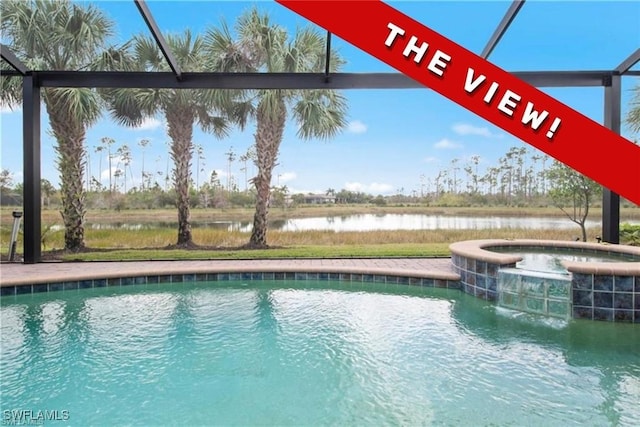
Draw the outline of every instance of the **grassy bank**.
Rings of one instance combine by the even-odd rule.
[[[309,257],[441,256],[449,255],[448,245],[455,241],[490,238],[575,240],[579,233],[578,227],[562,230],[505,229],[495,230],[415,230],[351,232],[315,231],[287,232],[281,231],[269,231],[268,243],[275,248],[264,251],[234,249],[248,243],[249,233],[222,230],[204,227],[194,227],[193,232],[194,242],[205,249],[199,250],[168,250],[169,246],[175,243],[177,231],[172,228],[163,228],[132,230],[117,229],[94,229],[87,227],[85,234],[85,243],[93,252],[74,254],[50,253],[64,247],[64,230],[46,230],[53,224],[61,225],[60,214],[52,210],[43,210],[43,249],[46,257],[67,260],[188,259],[239,259]],[[271,219],[314,217],[337,215],[396,213],[394,214],[415,214],[485,216],[556,216],[563,214],[556,208],[517,209],[502,207],[465,208],[387,207],[330,205],[302,207],[285,211],[281,209],[273,209],[270,214]],[[91,211],[87,213],[87,223],[98,223],[109,224],[119,222],[131,224],[147,224],[155,222],[175,222],[175,210],[157,210]],[[203,210],[194,209],[192,213],[192,222],[252,220],[253,209]],[[0,235],[0,253],[6,258],[11,226],[11,209],[3,209],[0,213],[2,228]],[[640,209],[624,209],[622,220],[640,220]],[[592,242],[601,233],[599,227],[589,230],[588,237]],[[21,235],[18,244],[18,254],[22,249]],[[597,211],[591,218],[597,218]]]
[[[387,257],[437,257],[450,255],[447,244],[437,244],[395,244],[371,245],[317,246],[299,246],[287,248],[276,248],[261,250],[231,250],[227,249],[213,250],[184,250],[180,249],[164,250],[132,249],[62,255],[60,259],[67,261],[90,261],[155,260],[191,260],[214,259],[233,259],[237,260],[299,258],[364,258]]]
[[[293,232],[270,231],[268,235],[269,244],[275,249],[263,250],[234,250],[249,241],[249,233],[245,233],[199,228],[193,232],[195,243],[206,248],[202,250],[187,250],[165,249],[176,241],[176,231],[170,229],[129,231],[125,230],[86,230],[86,246],[96,251],[77,254],[57,254],[54,258],[65,260],[121,260],[174,259],[229,259],[350,257],[401,256],[449,256],[449,243],[464,240],[497,238],[518,239],[522,238],[539,239],[574,240],[577,234],[574,230],[536,230],[514,229],[490,230],[443,230],[344,232],[321,231]],[[57,231],[47,236],[45,249],[49,251],[63,247],[63,231]],[[594,240],[599,228],[589,231],[590,239]],[[3,247],[2,253],[6,254],[7,249]]]

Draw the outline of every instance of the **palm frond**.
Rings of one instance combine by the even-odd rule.
[[[227,113],[233,123],[237,124],[240,129],[243,130],[246,128],[248,121],[255,118],[257,110],[256,108],[254,99],[249,99],[244,101],[239,101],[232,104],[232,108]]]
[[[35,69],[60,70],[75,70],[85,68],[105,47],[106,41],[113,33],[113,22],[99,9],[92,5],[79,5],[66,0],[59,1],[51,0],[7,0],[0,3],[2,34],[9,44],[17,48],[16,55],[26,62],[34,59],[44,66]]]
[[[135,71],[137,68],[137,64],[130,52],[131,48],[131,41],[128,41],[119,46],[109,46],[90,63],[87,68],[93,71]]]
[[[294,105],[292,110],[294,119],[299,125],[297,134],[299,138],[308,139],[314,138],[329,139],[334,137],[342,131],[346,126],[347,100],[342,94],[336,91],[324,90],[311,90],[303,93]]]
[[[162,54],[155,41],[150,36],[138,35],[134,37],[133,42],[134,57],[137,64],[137,68],[141,71],[169,71],[169,67],[162,55]]]
[[[287,32],[283,27],[271,23],[269,16],[265,13],[260,13],[255,6],[239,17],[236,27],[239,38],[239,42],[242,49],[253,53],[254,61],[258,66],[257,68],[262,68],[267,72],[276,72],[283,71],[283,54],[286,48]]]
[[[0,106],[9,108],[12,110],[19,108],[22,100],[22,78],[18,76],[12,77],[13,76],[0,75]]]
[[[227,24],[223,21],[220,25],[220,28],[211,28],[206,31],[204,38],[204,53],[206,64],[206,69],[218,72],[253,72],[257,70],[260,64],[257,61],[252,51],[243,48],[241,44],[234,39]]]
[[[133,127],[140,125],[147,116],[154,114],[157,109],[150,109],[149,105],[155,106],[154,98],[157,94],[150,90],[141,91],[143,90],[118,88],[116,89],[110,89],[103,92],[103,96],[109,107],[110,115],[118,124],[126,126]]]
[[[287,46],[286,53],[286,71],[293,72],[320,72],[324,70],[326,49],[324,36],[318,31],[311,27],[305,27],[296,31],[295,37],[291,43]]]
[[[261,116],[267,117],[271,120],[275,120],[282,112],[282,108],[286,108],[286,104],[284,104],[284,100],[286,99],[287,91],[278,89],[278,90],[259,90],[256,97],[258,101],[257,114]]]
[[[193,72],[202,70],[203,66],[202,49],[202,39],[198,36],[193,37],[189,29],[187,29],[183,34],[167,34],[167,42],[170,47],[175,58],[181,68],[185,71],[189,71]]]
[[[632,99],[630,103],[631,107],[626,118],[626,123],[632,132],[636,133],[640,133],[640,83],[632,89],[634,93]]]
[[[333,73],[338,72],[343,69],[347,62],[343,56],[336,49],[332,48],[330,52],[330,65],[329,70]]]
[[[51,109],[66,109],[74,119],[81,123],[86,127],[94,124],[100,118],[102,111],[102,100],[96,90],[91,88],[47,88],[43,91],[45,100]]]
[[[219,116],[215,116],[203,115],[202,117],[198,115],[198,122],[200,126],[205,132],[212,133],[216,138],[221,139],[228,137],[230,132],[231,128],[227,119]]]

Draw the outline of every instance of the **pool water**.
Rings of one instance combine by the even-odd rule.
[[[252,282],[205,282],[114,287],[1,297],[0,399],[3,418],[11,410],[68,411],[68,421],[47,421],[45,425],[514,425],[635,425],[640,417],[640,325],[574,321],[555,327],[509,314],[485,301],[454,290],[371,283],[258,281]]]
[[[516,263],[516,267],[521,269],[533,271],[568,274],[569,273],[561,261],[587,262],[621,262],[640,261],[640,259],[623,254],[617,255],[618,254],[605,255],[589,254],[577,251],[559,251],[555,252],[547,250],[541,251],[532,250],[520,251],[505,249],[498,249],[491,248],[491,251],[515,255],[523,258],[520,262]]]

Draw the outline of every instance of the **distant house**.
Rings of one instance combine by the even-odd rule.
[[[321,194],[305,194],[304,197],[304,204],[336,204],[336,197],[331,195]]]

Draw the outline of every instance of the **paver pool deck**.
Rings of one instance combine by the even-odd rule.
[[[302,259],[235,260],[159,261],[94,262],[48,262],[36,264],[0,263],[0,286],[10,286],[120,277],[159,275],[216,273],[273,272],[338,273],[367,274],[429,278],[457,281],[461,277],[454,271],[451,259],[447,258],[376,258]]]

